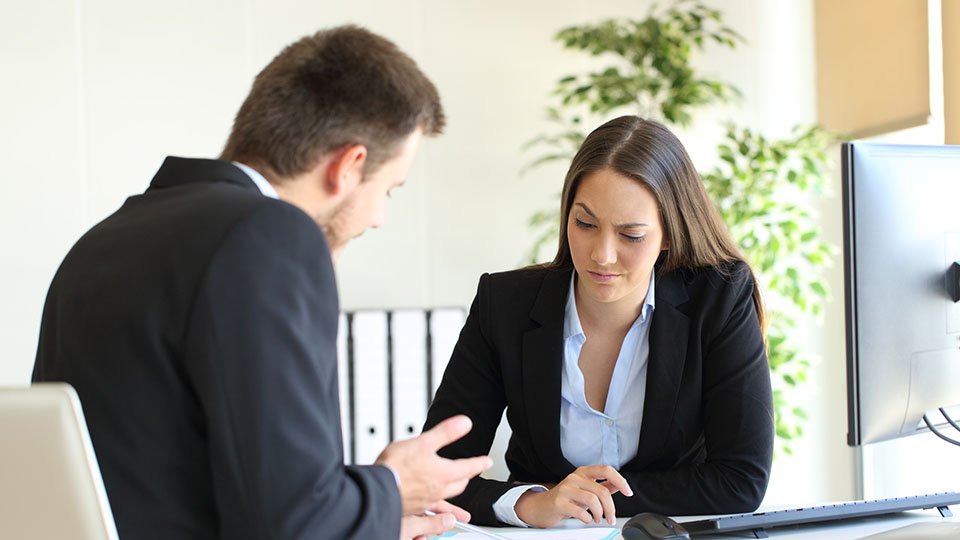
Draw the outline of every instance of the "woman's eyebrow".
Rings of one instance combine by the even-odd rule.
[[[576,205],[574,206],[580,206],[587,214],[595,219],[597,219],[596,215],[583,203],[582,202],[578,202],[574,204]]]
[[[631,223],[614,224],[614,227],[619,228],[634,228],[649,227],[650,225],[644,222],[629,222]],[[597,217],[590,209],[587,205],[581,202],[578,202],[574,205],[580,207],[590,216],[595,219],[599,219]]]

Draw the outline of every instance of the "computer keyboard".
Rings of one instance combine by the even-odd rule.
[[[900,512],[909,510],[937,508],[944,517],[952,516],[947,505],[960,504],[960,493],[954,492],[941,493],[895,498],[848,502],[773,511],[721,516],[682,523],[683,527],[693,536],[740,531],[753,531],[755,538],[767,538],[766,529],[774,527],[853,518]]]

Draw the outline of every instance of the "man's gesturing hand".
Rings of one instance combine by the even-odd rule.
[[[440,535],[453,528],[456,521],[465,523],[470,521],[470,514],[464,510],[443,500],[429,509],[436,514],[424,516],[410,515],[402,517],[401,530],[401,540],[426,540],[432,535]]]
[[[460,415],[445,420],[417,437],[393,443],[386,447],[375,463],[390,466],[398,475],[404,515],[421,514],[441,501],[459,494],[464,490],[469,479],[492,466],[492,460],[487,456],[451,460],[438,456],[437,451],[462,437],[470,431],[472,423],[468,417]]]

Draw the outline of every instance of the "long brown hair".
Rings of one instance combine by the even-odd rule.
[[[658,262],[658,272],[665,273],[675,270],[711,267],[722,271],[736,261],[746,262],[705,190],[700,176],[679,139],[660,123],[635,116],[623,116],[606,122],[587,136],[574,158],[566,176],[562,193],[559,244],[555,258],[547,267],[566,270],[574,268],[567,235],[567,225],[572,205],[582,179],[594,172],[607,169],[640,182],[654,194],[663,223],[665,239],[669,247]],[[765,328],[764,308],[758,283],[750,268],[754,286],[753,298],[761,328]]]

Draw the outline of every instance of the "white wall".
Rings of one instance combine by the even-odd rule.
[[[256,72],[285,44],[320,27],[355,21],[392,39],[415,58],[438,85],[450,120],[444,136],[426,143],[407,185],[389,202],[387,227],[367,234],[348,249],[338,267],[344,308],[468,305],[480,273],[518,267],[533,238],[525,223],[534,210],[554,206],[565,167],[545,167],[521,179],[517,174],[529,157],[519,153],[523,142],[547,128],[542,111],[554,79],[587,66],[587,59],[562,50],[550,37],[561,27],[611,16],[644,16],[650,0],[544,0],[521,2],[462,0],[315,2],[284,0],[128,2],[117,0],[50,0],[43,2],[7,2],[0,23],[0,195],[0,384],[22,384],[29,381],[44,293],[61,258],[79,235],[122,203],[127,195],[142,191],[165,155],[216,156],[224,142],[234,114]],[[735,118],[774,135],[784,135],[792,124],[814,120],[812,10],[811,1],[726,0],[714,3],[749,43],[735,52],[711,50],[696,61],[706,71],[739,86],[745,97],[737,108],[711,110],[682,135],[699,167],[710,167],[721,120]],[[852,497],[852,457],[845,445],[840,302],[834,302],[821,325],[810,326],[811,352],[822,358],[804,392],[812,415],[807,438],[796,445],[798,456],[778,458],[768,501],[841,499]],[[839,194],[825,205],[824,233],[836,243],[839,239]],[[839,268],[828,279],[841,299]]]

